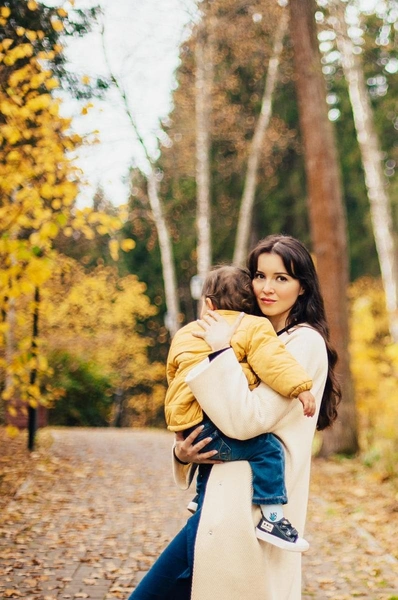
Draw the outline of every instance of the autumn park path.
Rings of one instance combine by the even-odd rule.
[[[48,451],[33,457],[30,473],[6,506],[0,519],[0,599],[19,598],[26,600],[63,600],[83,598],[102,600],[127,597],[159,552],[188,517],[185,507],[193,492],[182,492],[174,486],[170,472],[170,456],[171,434],[157,430],[61,429],[49,431]],[[307,535],[312,547],[304,558],[304,600],[363,598],[377,600],[398,600],[398,585],[397,532],[388,527],[385,534],[380,522],[385,522],[386,511],[398,522],[394,499],[383,500],[380,485],[376,482],[364,481],[346,466],[336,463],[315,462],[313,470],[313,479]],[[372,500],[373,513],[369,516],[366,502],[373,493],[373,482],[375,491]]]

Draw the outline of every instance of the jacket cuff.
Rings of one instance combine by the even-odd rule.
[[[292,398],[297,398],[300,393],[306,391],[310,391],[312,388],[313,384],[312,380],[308,380],[308,381],[300,385],[293,389],[289,397]]]

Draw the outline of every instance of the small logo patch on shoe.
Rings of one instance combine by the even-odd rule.
[[[269,520],[273,522],[277,520],[277,513],[275,512],[271,512],[269,516]]]
[[[261,523],[261,528],[269,532],[273,532],[271,531],[275,528],[274,527],[271,523],[269,523],[265,520],[264,519]]]

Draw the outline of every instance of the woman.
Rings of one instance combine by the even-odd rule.
[[[204,330],[196,335],[204,338],[216,354],[191,371],[187,379],[192,391],[208,416],[228,436],[240,439],[248,439],[271,430],[284,444],[286,456],[286,481],[289,503],[285,508],[285,516],[295,524],[303,536],[308,495],[312,440],[316,426],[322,430],[334,421],[340,395],[333,371],[337,357],[328,340],[328,330],[318,280],[312,260],[306,248],[293,237],[275,235],[259,242],[249,256],[248,265],[252,275],[253,287],[260,313],[267,317],[286,346],[313,379],[312,391],[317,401],[317,412],[314,419],[305,419],[299,404],[279,396],[263,383],[251,393],[233,352],[228,346],[233,330],[218,315],[212,313],[199,323]],[[195,432],[184,441],[177,440],[174,450],[174,470],[177,483],[186,488],[194,469],[190,463],[201,463],[198,473],[211,469],[205,496],[199,499],[199,509],[165,551],[132,595],[131,600],[157,599],[190,600],[299,600],[301,596],[301,555],[280,550],[256,539],[254,529],[260,518],[259,510],[251,504],[251,470],[247,462],[226,463],[211,467],[212,453],[202,452],[207,440],[194,444]]]

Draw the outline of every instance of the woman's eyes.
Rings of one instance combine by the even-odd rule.
[[[281,282],[287,282],[288,280],[287,276],[279,275],[275,278],[276,281]],[[263,273],[257,273],[254,275],[254,279],[263,280],[267,279]]]

